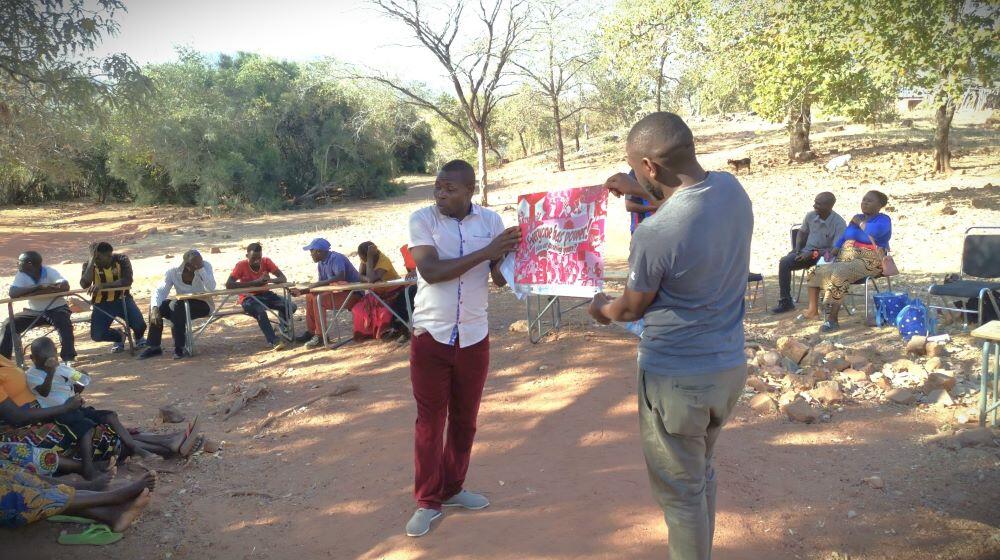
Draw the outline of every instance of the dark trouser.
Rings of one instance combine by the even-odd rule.
[[[710,560],[714,530],[716,483],[712,460],[714,445],[722,428],[743,391],[747,373],[746,365],[715,373],[685,376],[662,376],[640,371],[638,378],[640,433],[653,494],[661,507],[669,530],[669,559],[674,560]]]
[[[71,318],[71,312],[68,306],[64,305],[41,312],[26,309],[16,314],[12,317],[14,326],[19,335],[24,333],[31,325],[49,325],[55,328],[59,334],[61,347],[60,356],[63,361],[73,361],[76,357],[73,329]],[[13,349],[13,342],[10,331],[10,320],[4,322],[2,337],[0,341],[0,354],[10,359]]]
[[[146,330],[146,324],[141,312],[132,297],[128,294],[124,300],[97,303],[93,304],[91,319],[91,340],[101,342],[124,343],[123,337],[115,330],[111,326],[115,317],[124,318],[133,332],[135,341],[143,337]]]
[[[259,294],[254,294],[254,297],[247,296],[241,304],[244,312],[257,320],[259,327],[269,344],[273,345],[277,343],[278,339],[273,329],[267,309],[275,310],[279,312],[280,320],[283,325],[288,321],[285,299],[271,291],[267,291]]]
[[[779,261],[779,303],[787,302],[791,302],[791,287],[792,271],[807,269],[812,267],[817,263],[818,259],[809,258],[804,260],[796,260],[796,253],[792,252],[783,257]]]
[[[417,289],[417,285],[413,285],[407,287],[397,295],[396,299],[390,303],[389,307],[400,317],[409,322],[415,296]],[[404,325],[400,324],[399,319],[393,317],[393,325],[399,328],[405,328]]]
[[[161,319],[171,321],[171,330],[176,351],[183,350],[186,342],[186,319],[184,302],[167,299],[159,307]],[[191,311],[191,320],[206,317],[211,313],[210,307],[206,301],[193,299],[188,301]],[[161,346],[163,326],[162,322],[150,325],[147,339],[149,347],[156,348]]]
[[[470,461],[479,406],[488,370],[489,360],[489,337],[467,348],[439,343],[427,332],[411,338],[410,362],[412,387],[417,406],[417,416],[415,428],[415,497],[419,507],[441,510],[441,503],[462,490]],[[444,436],[446,421],[448,431],[446,444]]]

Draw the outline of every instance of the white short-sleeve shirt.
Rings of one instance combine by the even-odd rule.
[[[484,261],[456,279],[430,284],[418,273],[418,289],[415,299],[413,318],[413,328],[425,330],[439,343],[454,345],[457,339],[460,347],[467,347],[482,341],[488,335],[488,283],[490,276],[490,261]],[[505,229],[501,218],[497,213],[474,204],[471,211],[462,221],[443,215],[436,205],[420,209],[410,216],[410,247],[434,246],[440,259],[454,259],[484,248]]]
[[[26,273],[19,272],[14,276],[11,287],[26,288],[46,284],[52,284],[66,281],[54,268],[42,265],[41,272],[38,282]],[[61,297],[54,299],[49,295],[42,295],[27,300],[27,305],[28,309],[41,312],[47,309],[53,309],[67,305],[65,298]]]

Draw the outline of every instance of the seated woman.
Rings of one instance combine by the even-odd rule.
[[[361,261],[359,269],[361,281],[374,283],[378,282],[399,280],[400,276],[389,258],[372,241],[365,241],[358,246],[358,254]],[[409,320],[410,310],[406,304],[406,300],[401,289],[395,288],[388,291],[378,293],[391,308],[392,312],[405,320]],[[392,316],[389,328],[380,333],[382,338],[389,340],[408,334],[408,331],[396,316]],[[363,313],[366,306],[360,306],[355,313]]]
[[[58,416],[79,409],[83,404],[82,396],[74,396],[61,405],[45,408],[39,406],[34,395],[29,388],[25,373],[8,359],[0,357],[0,443],[22,443],[31,445],[37,448],[55,451],[59,455],[60,473],[83,473],[78,435],[56,420]],[[130,436],[147,451],[166,457],[191,455],[202,438],[198,431],[197,417],[187,431],[161,435],[133,432]],[[119,436],[112,428],[101,423],[93,431],[89,455],[98,471],[105,471],[112,462],[124,458],[127,454]]]
[[[113,489],[108,489],[112,474],[106,474],[102,479],[88,482],[63,482],[50,477],[50,461],[39,462],[38,458],[52,451],[39,450],[26,444],[4,444],[3,449],[8,451],[0,461],[0,527],[15,528],[63,513],[77,514],[108,525],[115,532],[121,532],[134,522],[149,503],[156,483],[156,472],[148,472],[137,480]]]
[[[854,216],[842,235],[836,242],[832,251],[836,258],[835,262],[815,267],[808,278],[809,294],[809,306],[803,317],[809,319],[819,318],[819,300],[820,290],[824,290],[824,302],[829,305],[828,315],[821,329],[824,333],[839,329],[838,317],[843,298],[853,283],[866,277],[877,277],[882,275],[882,258],[888,251],[892,230],[891,219],[880,211],[888,203],[888,197],[883,193],[873,190],[865,194],[861,203],[862,213]]]

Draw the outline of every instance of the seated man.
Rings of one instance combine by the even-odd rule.
[[[270,283],[281,284],[287,282],[286,277],[271,259],[262,256],[262,245],[256,241],[247,246],[247,258],[237,263],[226,282],[226,289],[233,289],[251,287],[261,287]],[[269,345],[276,351],[286,348],[284,341],[275,334],[267,309],[278,310],[282,326],[290,320],[286,313],[286,299],[269,290],[252,291],[253,298],[245,294],[239,294],[239,301],[245,313],[255,318]]]
[[[172,289],[179,295],[211,292],[216,289],[216,282],[210,262],[205,261],[197,250],[191,249],[184,253],[181,266],[172,268],[165,273],[163,281],[151,295],[148,346],[140,355],[139,360],[162,355],[161,343],[164,319],[171,321],[174,344],[174,359],[185,358],[186,334],[186,314],[184,302],[167,298]],[[202,298],[189,300],[191,320],[210,316],[214,304],[210,295]]]
[[[76,357],[71,312],[64,297],[53,298],[46,295],[69,291],[69,283],[54,268],[43,266],[41,254],[34,251],[27,251],[18,257],[18,270],[8,291],[11,298],[30,297],[27,301],[27,309],[16,314],[3,324],[0,336],[0,354],[10,359],[13,348],[13,338],[10,331],[10,320],[19,335],[27,330],[29,326],[43,324],[53,326],[58,332],[61,344],[60,356],[64,362],[72,362]]]
[[[822,192],[815,197],[813,210],[807,213],[798,232],[794,249],[779,260],[779,299],[778,304],[771,313],[780,314],[796,309],[790,294],[792,271],[812,268],[822,256],[827,261],[831,260],[829,253],[846,228],[846,223],[842,217],[832,210],[837,199],[831,192]]]
[[[91,246],[91,258],[84,264],[80,285],[92,293],[91,338],[96,342],[103,341],[113,343],[111,353],[121,353],[125,347],[125,337],[121,330],[110,328],[115,317],[123,318],[132,330],[136,345],[141,347],[145,345],[144,334],[146,330],[146,323],[129,290],[133,283],[133,274],[131,264],[127,256],[113,252],[113,248],[108,242],[99,242]],[[124,288],[109,292],[99,291],[111,288]]]
[[[307,332],[300,337],[298,341],[306,341],[306,348],[314,348],[323,344],[317,315],[316,302],[317,295],[310,292],[312,288],[338,283],[356,283],[360,281],[360,276],[357,270],[344,255],[331,250],[331,244],[325,239],[317,238],[302,249],[309,251],[313,261],[317,263],[318,273],[318,281],[301,289],[291,289],[292,294],[296,296],[305,294],[307,298],[306,316]],[[348,293],[332,293],[320,298],[324,310],[341,308],[350,309],[356,300],[347,301]]]

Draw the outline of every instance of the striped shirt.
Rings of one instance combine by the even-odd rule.
[[[81,283],[83,288],[88,288],[91,284],[103,285],[125,279],[126,286],[130,286],[133,278],[132,266],[128,257],[122,254],[113,254],[111,258],[111,266],[107,268],[101,268],[95,265],[92,277]],[[92,304],[116,301],[130,292],[126,287],[121,289],[108,292],[98,292],[93,295]],[[88,263],[83,263],[83,270],[86,271]]]

